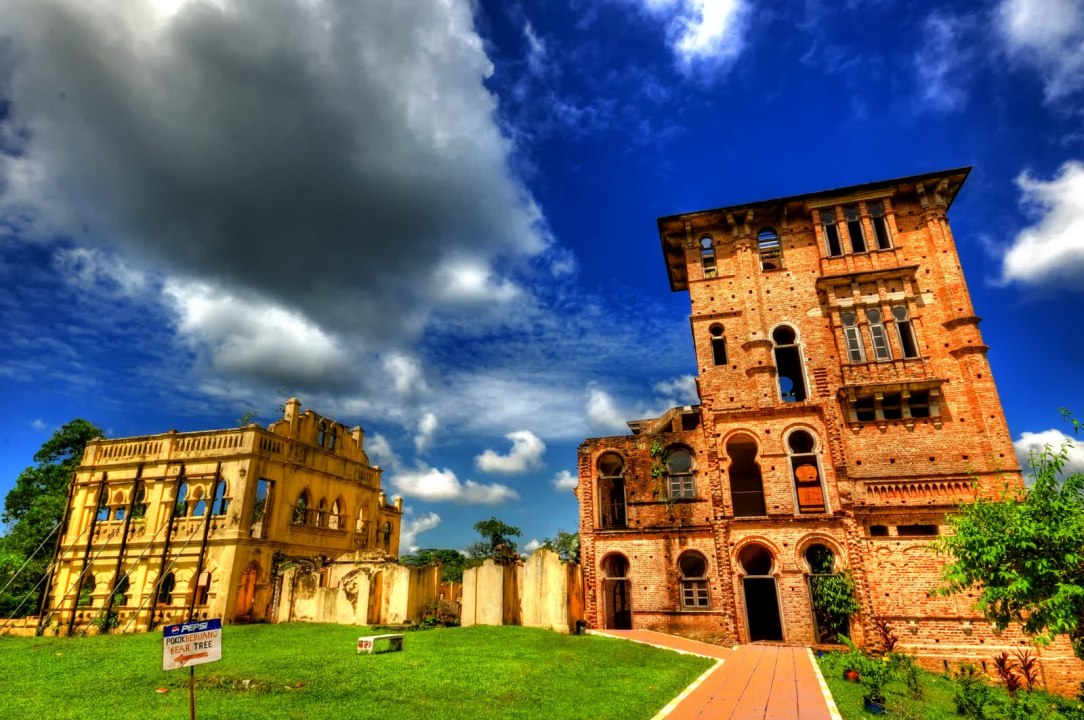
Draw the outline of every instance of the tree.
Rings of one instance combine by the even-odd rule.
[[[463,572],[467,565],[468,559],[461,551],[453,549],[436,549],[430,548],[418,550],[414,553],[401,556],[401,562],[408,566],[423,567],[437,564],[441,565],[441,582],[462,582]]]
[[[553,539],[546,539],[541,546],[552,550],[558,554],[563,561],[579,563],[580,559],[580,539],[578,533],[569,533],[559,529]]]
[[[63,515],[67,501],[67,491],[73,475],[81,460],[87,442],[104,434],[98,427],[83,419],[75,419],[60,428],[42,445],[33,458],[38,465],[26,468],[17,478],[15,486],[6,496],[2,518],[7,528],[6,534],[0,538],[0,583],[9,587],[0,595],[0,617],[23,616],[37,612],[44,587],[43,579],[52,556],[56,540],[54,532]]]
[[[494,517],[490,519],[476,522],[472,528],[484,539],[468,546],[467,553],[471,559],[502,558],[515,557],[517,545],[511,537],[518,537],[522,535],[520,528],[506,524]]]
[[[1078,655],[1084,650],[1084,473],[1072,473],[1059,482],[1059,477],[1067,462],[1071,440],[1055,452],[1050,446],[1029,455],[1028,461],[1035,483],[1018,498],[1008,488],[999,501],[980,500],[963,508],[949,520],[954,533],[942,538],[937,547],[953,557],[943,570],[944,585],[938,591],[945,594],[978,589],[977,607],[1001,629],[1011,622],[1020,622],[1025,632],[1044,642],[1063,634],[1070,638]],[[1065,413],[1079,435],[1080,423]]]

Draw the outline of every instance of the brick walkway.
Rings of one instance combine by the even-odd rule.
[[[652,631],[636,630],[606,630],[593,632],[716,659],[720,662],[659,713],[654,720],[724,720],[839,720],[839,715],[814,665],[810,652],[805,648],[755,644],[740,646],[735,649],[725,648]]]

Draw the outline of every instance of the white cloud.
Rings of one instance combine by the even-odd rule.
[[[524,37],[527,42],[528,47],[527,60],[530,71],[535,74],[543,74],[547,68],[545,64],[547,57],[547,53],[544,41],[539,37],[532,24],[526,20],[523,30]]]
[[[1031,451],[1040,451],[1046,446],[1050,446],[1054,452],[1059,452],[1063,445],[1069,442],[1072,446],[1068,449],[1067,461],[1063,474],[1084,473],[1084,446],[1078,443],[1071,437],[1056,429],[1049,429],[1037,433],[1027,432],[1022,432],[1019,439],[1013,443],[1020,464],[1026,479],[1029,475],[1028,456]]]
[[[401,462],[398,456],[393,450],[387,439],[382,435],[378,433],[366,438],[363,445],[366,453],[374,463],[393,471],[398,470],[401,466]]]
[[[658,382],[653,387],[655,394],[665,406],[664,410],[681,405],[690,405],[699,403],[696,387],[696,378],[691,373],[670,379]]]
[[[1084,272],[1084,164],[1072,160],[1063,165],[1054,179],[1047,181],[1037,179],[1027,172],[1022,173],[1016,181],[1022,193],[1022,206],[1038,218],[1036,224],[1019,232],[1003,258],[1002,282],[1015,281],[1032,285],[1047,285],[1057,281],[1069,288],[1080,288],[1080,278]]]
[[[397,393],[404,395],[423,392],[428,389],[418,361],[414,358],[399,352],[393,352],[384,358],[383,367],[386,373],[391,377],[392,385]]]
[[[687,71],[697,66],[725,69],[737,59],[745,48],[745,33],[750,15],[748,4],[745,0],[638,0],[642,8],[653,17],[663,20],[667,26],[667,39],[680,67]]]
[[[919,93],[919,110],[932,110],[940,112],[950,112],[962,110],[967,103],[967,93],[964,89],[970,68],[974,67],[974,51],[969,35],[974,25],[974,18],[950,16],[939,12],[933,12],[924,20],[922,36],[924,40],[923,46],[914,54],[913,59]]]
[[[997,8],[997,23],[1007,50],[1012,57],[1035,67],[1043,77],[1045,96],[1048,101],[1056,101],[1084,89],[1084,4],[1078,0],[1003,0]]]
[[[38,418],[31,421],[30,427],[35,430],[42,430],[46,429],[47,425],[42,419]]]
[[[578,485],[578,477],[567,470],[561,470],[552,480],[553,486],[560,491],[565,491],[574,490]]]
[[[596,387],[590,387],[587,392],[585,410],[589,424],[597,430],[620,433],[628,430],[627,424],[628,416],[617,408],[613,399],[608,393]]]
[[[545,443],[529,430],[521,430],[505,434],[506,439],[512,440],[513,446],[507,455],[502,455],[491,449],[486,450],[475,458],[475,463],[479,470],[489,473],[518,474],[526,472],[541,465],[541,458],[546,448]]]
[[[419,463],[413,471],[401,470],[391,476],[390,481],[393,486],[404,495],[432,502],[441,502],[445,501],[466,504],[496,505],[506,501],[518,499],[519,495],[513,489],[501,484],[481,484],[469,479],[462,484],[452,470],[431,468],[423,463]]]
[[[179,317],[178,330],[197,350],[207,353],[215,370],[280,381],[285,378],[300,382],[326,382],[328,377],[344,377],[349,371],[348,357],[340,341],[298,312],[256,297],[242,297],[204,283],[167,280],[164,289],[165,296],[171,300]]]
[[[419,534],[437,527],[441,522],[440,516],[433,511],[420,516],[414,516],[409,509],[404,511],[404,521],[400,530],[400,549],[405,548],[407,552],[416,552],[419,548],[416,540]]]
[[[425,451],[428,447],[438,427],[438,418],[431,412],[425,412],[418,422],[418,431],[414,438],[415,450],[420,453]]]
[[[536,538],[532,538],[531,540],[526,543],[523,547],[523,554],[529,555],[540,548],[543,543]]]

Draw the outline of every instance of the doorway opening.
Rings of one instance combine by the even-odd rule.
[[[619,554],[611,554],[604,558],[602,563],[603,583],[603,596],[605,623],[606,629],[632,629],[632,619],[630,589],[630,581],[628,577],[629,563],[626,557]]]
[[[751,642],[766,641],[782,642],[784,638],[776,579],[770,574],[774,561],[771,551],[762,545],[754,543],[746,546],[739,552],[738,559],[744,574],[742,581],[745,602],[747,626]]]

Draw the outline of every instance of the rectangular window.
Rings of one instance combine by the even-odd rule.
[[[671,499],[688,499],[695,498],[695,489],[692,475],[686,475],[684,474],[676,475],[671,474],[669,481],[669,490]]]
[[[897,526],[897,535],[906,537],[909,536],[935,536],[939,534],[937,525],[929,524],[916,524],[912,525],[901,525]]]
[[[881,406],[883,419],[888,420],[897,420],[902,419],[902,400],[901,393],[888,393],[883,396]]]
[[[844,327],[845,336],[850,363],[863,363],[865,361],[859,329],[857,326]]]
[[[833,257],[842,255],[842,247],[834,210],[821,210],[821,220],[826,238],[828,256]]]
[[[682,579],[681,583],[682,587],[682,604],[684,608],[691,609],[706,609],[710,607],[707,580],[696,580]]]
[[[892,360],[886,333],[883,325],[879,323],[871,323],[869,327],[871,337],[871,341],[875,352],[875,356],[878,361]]]
[[[896,323],[902,353],[904,358],[916,358],[919,356],[913,333],[913,329],[910,320],[903,320]]]
[[[891,240],[884,211],[884,207],[883,202],[876,202],[868,204],[868,210],[876,239],[878,249],[884,250],[892,248]]]
[[[908,402],[911,417],[916,418],[930,418],[930,399],[928,390],[911,392]]]
[[[251,537],[260,539],[268,537],[265,524],[270,512],[273,482],[269,480],[261,478],[257,481],[256,494],[253,506],[250,533]]]
[[[844,208],[844,211],[852,252],[858,253],[862,253],[867,251],[866,243],[863,232],[860,213],[857,206],[849,206]]]
[[[858,421],[872,421],[876,419],[876,410],[873,396],[858,397],[854,405]]]

